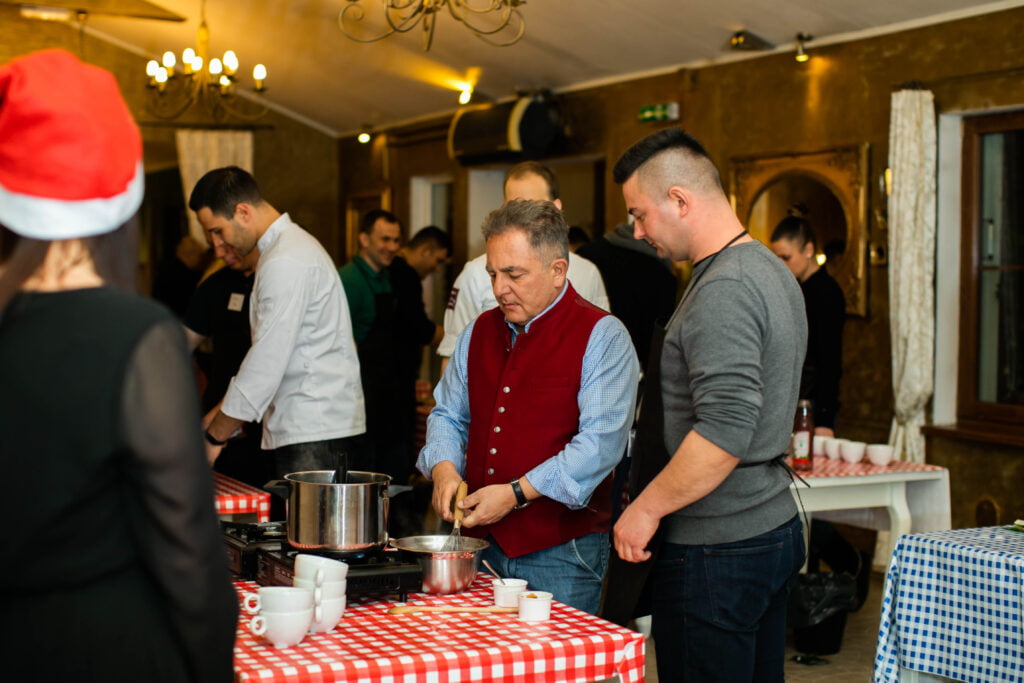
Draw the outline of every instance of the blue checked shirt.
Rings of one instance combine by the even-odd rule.
[[[593,329],[584,354],[578,403],[580,414],[579,431],[565,447],[525,474],[528,481],[538,492],[573,509],[585,507],[595,489],[616,465],[623,455],[634,415],[639,366],[628,332],[619,320],[610,315],[602,318]],[[426,444],[418,456],[417,467],[428,479],[435,465],[449,460],[464,477],[470,417],[467,368],[469,343],[475,320],[459,335],[453,355],[434,393],[436,405],[428,418]],[[523,333],[529,333],[530,326],[560,301],[566,292],[564,288],[554,302],[526,325]],[[514,325],[506,321],[511,330],[513,346],[519,334]]]

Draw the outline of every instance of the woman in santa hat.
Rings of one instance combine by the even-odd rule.
[[[0,501],[0,519],[7,519],[0,573],[0,653],[4,653],[3,676],[11,681],[230,681],[237,608],[212,502],[212,478],[204,456],[196,393],[182,329],[166,308],[116,286],[133,283],[136,265],[133,218],[143,197],[142,140],[111,75],[58,49],[23,56],[0,67],[0,400],[0,465],[8,483]]]

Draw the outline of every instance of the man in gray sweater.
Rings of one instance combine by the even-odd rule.
[[[626,562],[653,561],[653,633],[657,647],[659,681],[783,681],[787,595],[804,559],[802,530],[788,486],[791,478],[781,459],[791,433],[807,334],[802,295],[788,270],[766,247],[750,238],[735,215],[722,188],[718,172],[701,144],[678,128],[662,130],[638,142],[623,155],[613,171],[635,223],[635,236],[651,243],[663,257],[694,262],[690,284],[667,327],[661,357],[649,360],[648,378],[657,398],[645,401],[640,430],[656,431],[657,449],[643,449],[636,457],[656,460],[649,482],[623,513],[614,530],[615,548]],[[664,542],[648,547],[660,525]]]

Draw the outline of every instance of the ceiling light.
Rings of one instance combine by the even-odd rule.
[[[467,105],[471,101],[473,94],[473,89],[470,85],[460,91],[458,101],[460,105]]]
[[[526,0],[348,0],[348,4],[339,13],[338,20],[341,31],[350,39],[365,43],[375,42],[397,33],[405,33],[422,24],[424,52],[429,50],[432,43],[435,21],[442,8],[447,7],[452,18],[464,24],[477,38],[496,46],[507,46],[518,42],[525,34],[525,24],[518,9]],[[364,3],[380,3],[387,28],[381,34],[367,38],[355,36],[352,30],[368,16]]]
[[[202,102],[214,118],[222,118],[225,114],[238,118],[252,120],[262,116],[269,110],[265,104],[249,101],[244,102],[235,92],[239,63],[237,55],[231,50],[226,51],[222,58],[209,58],[209,31],[205,18],[205,0],[201,4],[201,21],[198,29],[195,48],[190,47],[183,49],[181,60],[182,74],[176,73],[177,59],[174,52],[166,51],[159,62],[152,60],[147,64],[146,73],[151,94],[147,99],[147,109],[156,117],[167,120],[177,118],[197,102]],[[252,73],[254,92],[263,92],[267,71],[263,64],[256,64]]]
[[[357,137],[357,141],[362,144],[365,144],[370,142],[372,138],[372,126],[368,125],[364,125],[363,130]]]
[[[734,32],[730,39],[730,48],[736,50],[753,51],[770,50],[776,47],[772,43],[745,29]]]
[[[33,5],[20,5],[19,10],[21,18],[49,21],[70,21],[74,13],[71,9],[56,7]]]
[[[805,43],[814,39],[812,35],[801,33],[796,34],[797,50],[795,56],[795,60],[802,63],[808,61],[810,57],[805,50]]]

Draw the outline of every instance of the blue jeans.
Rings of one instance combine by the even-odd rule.
[[[784,664],[788,597],[796,575],[804,562],[804,544],[802,526],[798,516],[786,523],[759,536],[736,542],[705,546],[693,546],[665,543],[654,568],[654,578],[652,634],[655,640],[659,682],[720,681],[731,683],[784,681]]]
[[[492,537],[486,538],[491,545],[482,552],[481,557],[489,562],[502,577],[527,579],[529,589],[551,592],[555,600],[595,615],[599,609],[603,582],[609,555],[608,533],[592,533],[556,546],[514,558],[508,558]]]

